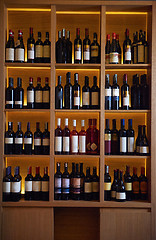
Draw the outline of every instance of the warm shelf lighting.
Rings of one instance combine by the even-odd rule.
[[[149,13],[145,12],[106,12],[106,14],[112,15],[116,14],[123,15],[125,14],[128,15],[126,14],[131,15],[146,15]]]
[[[105,69],[105,71],[109,71],[110,73],[110,71],[114,72],[119,71],[124,71],[125,73],[125,70],[127,71],[126,72],[130,72],[135,71],[133,72],[139,71],[143,72],[143,71],[147,72],[147,69],[110,69]]]
[[[94,15],[101,14],[101,12],[99,11],[95,12],[81,11],[56,11],[56,14],[84,14],[87,15],[85,14],[91,15],[89,14]]]
[[[71,71],[101,71],[98,69],[79,69],[75,67],[75,68],[70,69],[66,68],[62,69],[55,69],[58,71],[68,71],[66,72]]]
[[[7,11],[26,11],[31,12],[29,11],[38,12],[51,12],[51,9],[46,9],[42,8],[44,9],[34,8],[7,8]]]
[[[34,66],[30,67],[24,66],[23,67],[11,66],[7,66],[7,69],[13,69],[11,68],[18,69],[40,69],[38,70],[42,69],[45,70],[49,70],[52,68],[48,67],[34,67],[36,66],[32,67]]]

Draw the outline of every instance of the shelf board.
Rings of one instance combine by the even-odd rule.
[[[19,112],[17,113],[22,112],[32,113],[35,112],[33,113],[40,112],[45,112],[50,113],[50,109],[4,109],[4,112],[10,112],[15,113]]]
[[[105,110],[106,115],[107,114],[112,113],[149,113],[152,111],[148,110],[122,110],[118,109],[120,110]]]
[[[22,155],[9,154],[11,155],[7,154],[9,155],[3,155],[4,158],[50,158],[50,155],[33,155],[35,154],[30,155],[20,154]]]
[[[5,207],[25,207],[23,206],[28,207],[50,207],[53,205],[48,201],[29,201],[21,200],[18,202],[2,202],[2,206]]]
[[[102,112],[100,111],[102,110],[98,109],[93,110],[95,109],[78,109],[80,110],[74,109],[55,109],[55,112],[66,112],[79,113],[79,112],[82,113],[93,113],[96,112],[94,113]]]
[[[99,69],[101,68],[101,64],[66,64],[56,63],[55,65],[56,69]]]
[[[44,68],[46,69],[51,67],[51,64],[49,63],[28,63],[26,62],[22,63],[18,63],[14,62],[16,63],[5,63],[5,66],[11,68],[11,67],[14,68],[35,68],[33,67],[37,68],[35,67],[40,68]]]
[[[60,158],[64,159],[68,158],[69,159],[73,159],[78,158],[76,159],[82,158],[80,159],[86,158],[90,159],[91,158],[100,158],[100,155],[85,155],[81,154],[83,155],[54,155],[55,158]]]
[[[144,156],[132,155],[105,155],[105,158],[114,159],[121,159],[119,158],[124,159],[146,159],[144,158],[149,159],[152,157],[148,156]]]
[[[105,67],[105,69],[146,69],[152,66],[150,65],[152,64],[106,64]]]

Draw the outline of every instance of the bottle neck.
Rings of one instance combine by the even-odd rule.
[[[60,164],[57,164],[57,172],[60,172]]]

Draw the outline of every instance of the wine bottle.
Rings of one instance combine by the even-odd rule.
[[[62,63],[62,44],[61,31],[58,31],[58,41],[56,43],[56,63]]]
[[[146,176],[145,175],[145,168],[143,167],[141,167],[141,176],[139,177],[140,187],[140,196],[141,200],[147,200],[148,198],[148,180]]]
[[[143,40],[144,44],[144,63],[147,64],[148,64],[149,54],[149,49],[148,51],[149,47],[148,42],[146,40],[146,33],[144,30],[144,36]]]
[[[77,162],[76,167],[76,171],[74,175],[73,182],[73,192],[72,197],[73,195],[73,200],[80,200],[80,196],[81,192],[80,189],[81,185],[81,181],[79,169],[79,165]]]
[[[70,131],[68,127],[68,118],[65,118],[65,128],[63,130],[63,154],[65,155],[69,155],[70,153]]]
[[[106,123],[105,134],[105,155],[110,155],[111,153],[111,131],[109,127],[109,119],[106,119]]]
[[[46,63],[50,63],[51,53],[51,42],[49,40],[49,32],[46,32],[46,40],[44,41],[43,48],[43,62]]]
[[[112,33],[112,42],[110,50],[110,64],[118,64],[119,60],[118,57],[119,59],[117,46],[116,39],[116,33]]]
[[[82,108],[85,109],[89,109],[90,107],[90,97],[91,91],[89,85],[89,77],[87,76],[85,76],[85,84],[82,89]]]
[[[142,138],[142,125],[139,125],[138,128],[138,136],[136,140],[136,154],[139,155],[140,155],[140,150]]]
[[[62,181],[62,173],[60,171],[60,164],[61,163],[57,162],[57,170],[54,176],[54,200],[61,200],[61,196],[62,184],[61,179]]]
[[[137,32],[133,34],[133,38],[132,49],[132,60],[133,64],[137,64],[137,51],[138,37],[138,32]]]
[[[33,36],[33,28],[30,28],[30,36],[27,41],[27,62],[32,63],[34,63],[35,57],[35,40]]]
[[[22,154],[23,152],[23,133],[21,129],[21,122],[18,122],[17,129],[17,131],[14,136],[14,153],[18,155],[18,154]]]
[[[144,50],[144,39],[143,32],[141,29],[139,32],[139,39],[137,45],[137,54],[138,52],[137,59],[137,63],[140,63],[138,64],[144,63],[145,50],[144,52],[145,48]]]
[[[43,109],[50,109],[50,92],[49,79],[47,76],[45,79],[45,85],[42,90],[42,94],[43,104],[42,102]]]
[[[78,73],[76,73],[74,74],[74,78],[73,93],[72,92],[73,100],[73,109],[80,109],[80,102],[81,88],[79,84],[78,83],[79,77]]]
[[[119,41],[119,34],[116,34],[116,42],[118,55],[118,63],[121,64],[121,49]]]
[[[92,181],[90,173],[90,167],[87,167],[86,170],[86,175],[84,179],[84,200],[87,201],[91,201],[92,199]]]
[[[11,166],[8,166],[6,169],[6,174],[3,179],[3,202],[6,202],[11,201],[11,188],[13,177],[11,174]]]
[[[48,130],[48,122],[45,122],[45,130],[42,135],[42,154],[45,155],[49,155],[50,153],[50,132]]]
[[[100,46],[97,41],[97,33],[93,33],[93,43],[91,45],[91,63],[100,63]]]
[[[9,86],[10,87],[6,88],[5,99],[6,105],[5,103],[5,108],[8,109],[13,109],[14,107],[14,89],[13,82],[13,78],[9,78]]]
[[[74,63],[78,63],[81,64],[82,62],[82,42],[80,38],[80,28],[77,28],[76,31],[76,39],[74,41]]]
[[[14,176],[12,180],[11,191],[11,198],[13,202],[15,202],[20,201],[21,197],[21,181],[22,179],[20,175],[20,168],[18,165],[16,168],[15,166]]]
[[[70,40],[70,31],[67,31],[67,38],[66,42],[67,52],[67,63],[72,63],[72,42]]]
[[[14,135],[13,126],[13,122],[8,122],[8,131],[5,132],[5,148],[4,150],[5,154],[13,154],[14,152]]]
[[[40,130],[40,123],[38,122],[36,122],[36,132],[34,132],[34,154],[37,155],[41,155],[42,153],[42,132]]]
[[[62,63],[67,63],[67,42],[65,38],[66,33],[65,35],[65,30],[63,27],[62,32]]]
[[[63,88],[61,84],[61,76],[58,76],[58,84],[55,88],[55,109],[62,109],[63,107]]]
[[[116,200],[116,193],[118,185],[118,172],[116,168],[114,171],[114,178],[111,188],[111,200]]]
[[[13,31],[11,30],[9,30],[9,38],[6,44],[6,48],[5,61],[8,62],[14,62],[14,48],[15,50],[14,42]]]
[[[124,172],[120,171],[120,179],[119,183],[117,187],[116,194],[116,201],[119,202],[124,202],[126,199],[126,194],[125,187],[123,181],[123,173]]]
[[[100,147],[99,140],[99,130],[97,128],[97,119],[92,119],[93,127],[91,129],[91,135],[90,150],[90,154],[94,155],[95,153],[95,155],[99,154],[99,145]]]
[[[97,175],[97,168],[95,167],[93,167],[92,183],[92,199],[95,200],[99,200],[99,177]]]
[[[71,144],[71,154],[78,154],[78,132],[76,130],[76,120],[73,120],[73,129],[70,134]]]
[[[132,199],[132,178],[130,174],[130,167],[128,166],[126,166],[126,171],[124,177],[124,182],[126,194],[126,199],[127,201],[131,201]]]
[[[127,83],[127,74],[124,74],[123,79],[123,84],[121,88],[121,108],[125,110],[129,110],[129,85]]]
[[[140,92],[141,94],[141,88],[139,84],[139,75],[137,74],[135,75],[133,75],[133,84],[131,88],[131,108],[134,109],[140,109],[141,107],[140,101],[141,99]]]
[[[48,167],[45,167],[44,170],[44,175],[42,179],[42,185],[41,183],[42,187],[41,189],[42,193],[42,200],[45,201],[49,201],[49,180],[48,171]]]
[[[42,109],[42,90],[41,83],[41,79],[39,76],[37,79],[37,86],[35,88],[35,109]]]
[[[121,129],[119,131],[120,147],[120,154],[123,155],[127,154],[127,134],[125,128],[125,119],[121,119]]]
[[[149,155],[149,145],[148,140],[146,136],[146,126],[144,125],[142,126],[143,132],[141,139],[140,151],[140,155],[143,156]]]
[[[89,29],[87,28],[85,28],[85,39],[83,41],[83,63],[90,63],[90,47],[91,43],[89,37]]]
[[[132,183],[133,196],[133,200],[138,200],[140,196],[139,195],[139,179],[137,175],[137,168],[135,167],[133,167],[133,170]]]
[[[19,30],[18,33],[18,39],[15,45],[15,61],[18,62],[24,62],[25,58],[25,49],[23,41],[23,36],[21,35],[23,35],[21,30]]]
[[[112,121],[112,125],[113,127],[111,131],[111,154],[114,155],[118,155],[119,153],[119,133],[117,129],[116,128],[116,119],[113,119]]]
[[[58,155],[62,154],[62,135],[61,122],[61,118],[58,118],[57,121],[57,128],[55,130],[55,154]]]
[[[41,199],[41,183],[42,179],[40,175],[40,167],[36,167],[36,173],[35,177],[33,177],[32,187],[33,191],[33,200],[40,201]]]
[[[70,196],[70,176],[68,170],[68,164],[66,161],[64,164],[64,171],[62,175],[62,200],[69,200]]]
[[[81,120],[81,131],[79,133],[79,154],[86,154],[86,137],[85,124],[85,120]]]
[[[14,108],[17,109],[21,109],[23,108],[24,98],[24,89],[22,87],[22,79],[18,77],[17,80],[17,86],[14,91],[14,102],[15,100],[14,104],[15,102]]]
[[[109,64],[110,62],[110,50],[111,46],[110,41],[110,34],[107,34],[106,42],[105,51],[105,64]]]
[[[149,86],[146,82],[146,74],[142,75],[141,76],[141,86],[140,99],[140,103],[141,109],[149,109]]]
[[[129,155],[133,155],[134,153],[134,142],[135,136],[134,131],[132,127],[132,119],[128,119],[128,123],[127,138],[127,154]]]
[[[100,89],[97,85],[97,78],[95,75],[93,78],[93,85],[91,89],[91,108],[94,109],[99,109],[100,107]]]
[[[30,122],[28,122],[27,125],[27,130],[24,135],[24,154],[31,155],[32,153],[32,149],[33,135],[31,131],[30,130]]]
[[[125,34],[125,39],[123,45],[123,63],[126,64],[131,64],[131,40],[129,38],[129,31],[130,30],[126,29]]]
[[[25,197],[24,195],[25,200],[33,200],[33,187],[32,189],[33,183],[32,169],[31,165],[29,168],[28,166],[28,172],[26,177],[25,178]]]
[[[65,109],[72,109],[72,99],[73,101],[72,95],[72,91],[71,76],[71,72],[68,72],[66,75],[66,84],[64,88],[64,105]]]
[[[73,184],[75,173],[75,164],[76,163],[72,162],[72,171],[70,175],[70,199],[73,199]]]
[[[109,83],[109,74],[106,74],[105,79],[105,110],[111,110],[111,99],[112,101],[111,97],[112,93],[111,85]]]
[[[83,200],[84,198],[84,180],[85,176],[83,170],[83,163],[80,163],[80,176],[81,180],[80,179],[81,183],[80,189],[81,187],[80,192],[81,190],[80,199]]]
[[[91,132],[93,127],[92,123],[92,119],[89,119],[88,122],[89,127],[86,132],[87,133],[86,140],[86,150],[87,154],[90,154],[91,152]]]
[[[105,169],[104,180],[104,200],[106,201],[110,201],[111,199],[111,176],[109,174],[109,166],[107,165],[105,165]]]
[[[118,110],[119,108],[119,96],[120,88],[118,84],[117,83],[117,74],[114,74],[113,78],[112,93],[112,106],[111,104],[112,110]]]
[[[30,109],[34,109],[35,94],[35,92],[33,84],[33,79],[31,76],[29,79],[29,85],[27,89],[27,108]]]
[[[38,39],[35,44],[35,62],[38,63],[43,63],[43,42],[41,40],[41,32],[38,32]]]

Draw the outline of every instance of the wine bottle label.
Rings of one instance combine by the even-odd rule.
[[[50,139],[46,138],[47,139],[43,139],[43,146],[49,146],[50,144]]]
[[[23,138],[15,138],[15,144],[23,144]]]
[[[69,188],[70,186],[70,179],[68,178],[62,178],[62,188]]]
[[[5,138],[5,144],[13,144],[13,138]]]
[[[78,153],[78,136],[72,136],[71,139],[71,152],[74,153]]]
[[[42,91],[38,90],[40,91],[36,90],[38,91],[35,91],[35,103],[42,103]]]
[[[50,58],[50,45],[44,45],[44,46],[43,50],[44,48],[43,53],[44,51],[43,56],[45,58]]]
[[[105,141],[111,141],[111,134],[105,134]]]
[[[84,193],[92,193],[92,183],[90,182],[85,182],[84,185]]]
[[[70,137],[68,137],[64,136],[63,139],[63,152],[69,152],[70,150]]]
[[[49,91],[43,91],[43,103],[49,103],[50,99],[50,95]]]
[[[41,190],[41,181],[33,181],[32,188],[34,192],[40,192]]]
[[[143,181],[141,181],[140,184],[140,190],[142,194],[147,194],[147,182]]]
[[[95,193],[99,192],[99,182],[92,182],[92,192]]]
[[[16,48],[15,51],[15,61],[24,61],[24,49],[22,48]]]
[[[22,101],[15,101],[15,105],[22,105]]]
[[[6,193],[10,193],[11,191],[11,182],[3,182],[3,192]]]
[[[119,97],[119,89],[113,89],[113,96],[115,97]]]
[[[139,181],[133,181],[132,186],[133,192],[134,194],[138,194],[139,192]]]
[[[80,178],[73,178],[72,184],[73,188],[73,193],[76,194],[80,194]]]
[[[84,45],[84,60],[90,60],[90,46],[88,45]]]
[[[116,191],[111,191],[111,198],[116,198]]]
[[[18,39],[15,43],[15,47],[21,46],[20,45],[20,40]]]
[[[6,48],[6,61],[14,61],[14,48]]]
[[[99,93],[97,92],[93,92],[91,93],[92,95],[92,100],[91,105],[96,106],[94,105],[99,105]]]
[[[6,101],[6,104],[11,104],[12,106],[13,102],[14,101]]]
[[[27,102],[30,103],[34,103],[34,91],[32,90],[28,90],[27,93]]]
[[[144,63],[147,64],[148,62],[148,47],[146,45],[144,50],[145,52],[145,56]]]
[[[61,178],[59,178],[55,177],[55,188],[61,188]]]
[[[60,188],[55,188],[55,194],[61,194],[61,188],[59,189]]]
[[[136,146],[136,152],[139,153],[140,153],[140,146]]]
[[[131,47],[132,46],[128,45],[126,46],[125,47],[125,60],[127,61],[131,61]]]
[[[35,53],[35,57],[38,58],[42,58],[43,56],[43,46],[41,45],[36,45]]]
[[[110,97],[111,97],[111,89],[105,89],[105,96]]]
[[[80,91],[74,91],[74,106],[80,106]]]
[[[127,138],[125,137],[120,137],[120,152],[122,153],[126,153],[127,151]]]
[[[144,63],[144,45],[139,45],[138,43],[138,63]]]
[[[110,63],[118,63],[119,59],[118,61],[118,52],[113,52],[111,53],[110,54]]]
[[[123,99],[123,106],[129,106],[129,93],[130,92],[126,91],[124,96]]]
[[[147,146],[140,146],[140,153],[143,154],[149,154],[149,147]]]
[[[87,145],[87,150],[91,150],[91,144],[90,141]]]
[[[105,64],[109,64],[110,62],[110,54],[105,54]]]
[[[126,193],[124,192],[116,192],[116,199],[119,200],[125,200],[126,198]]]
[[[34,58],[34,52],[35,54],[34,48],[34,44],[28,44],[28,59],[29,59],[33,60]]]
[[[132,183],[130,183],[124,182],[126,192],[127,191],[132,191]]]
[[[76,46],[75,44],[75,60],[81,60],[81,45],[77,44]]]
[[[58,152],[62,152],[62,136],[56,136],[55,139],[55,151]]]
[[[86,153],[86,136],[79,136],[79,153]]]
[[[91,57],[98,57],[98,54],[99,50],[98,46],[91,46]]]
[[[25,192],[32,192],[33,188],[32,185],[33,187],[33,181],[25,181]]]
[[[134,62],[132,63],[137,64],[137,46],[134,46],[133,55],[134,53]]]
[[[128,151],[129,153],[133,153],[134,151],[134,137],[128,137]]]
[[[42,192],[48,192],[49,190],[49,181],[42,181]]]
[[[41,146],[41,139],[34,139],[34,146]]]
[[[90,93],[88,92],[83,92],[82,95],[82,105],[85,106],[89,106],[90,104]]]
[[[90,147],[91,150],[94,151],[97,149],[97,145],[94,143],[92,143]]]
[[[111,191],[111,182],[104,182],[104,190],[107,191]]]
[[[32,144],[32,138],[24,138],[24,144]]]
[[[17,182],[12,182],[11,187],[12,194],[13,193],[20,193],[21,191],[21,181]]]

